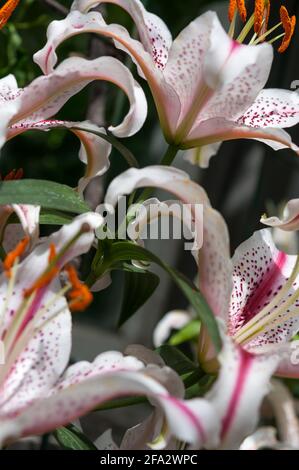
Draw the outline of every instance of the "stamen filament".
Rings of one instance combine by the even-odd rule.
[[[243,28],[241,32],[237,38],[237,40],[240,44],[241,43],[244,41],[251,30],[254,24],[254,15],[252,15]]]
[[[299,270],[299,256],[296,257],[296,262],[293,269],[290,277],[286,282],[284,286],[276,296],[274,296],[270,303],[265,307],[239,330],[234,336],[234,340],[238,341],[238,338],[242,335],[248,330],[252,328],[252,326],[261,321],[260,320],[271,312],[273,308],[275,308],[284,297],[286,292],[288,292],[292,286],[298,274]]]

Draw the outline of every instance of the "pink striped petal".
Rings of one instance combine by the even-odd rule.
[[[153,365],[149,376],[147,368],[141,369],[139,361],[132,359],[133,367],[123,364],[121,370],[112,370],[108,372],[100,372],[92,378],[87,378],[61,391],[54,393],[48,397],[37,400],[31,405],[16,415],[11,415],[1,420],[0,435],[1,444],[9,439],[27,435],[44,433],[69,422],[86,413],[95,407],[107,401],[125,396],[145,395],[156,402],[163,408],[172,434],[188,442],[195,442],[200,446],[209,440],[217,441],[217,420],[209,403],[204,400],[196,400],[196,410],[193,410],[193,401],[189,406],[183,401],[169,395],[167,391],[154,377],[155,368]],[[160,370],[159,376],[163,376],[163,369]]]
[[[216,413],[222,418],[221,441],[221,448],[226,449],[237,449],[245,437],[252,433],[258,423],[259,411],[262,401],[269,389],[269,381],[277,366],[279,360],[278,356],[253,356],[238,346],[234,345],[232,341],[227,337],[224,341],[224,349],[221,354],[220,361],[222,365],[219,376],[211,391],[208,393],[207,398],[215,408]]]
[[[231,301],[229,317],[229,331],[232,336],[267,305],[282,290],[294,267],[297,257],[280,252],[275,246],[269,230],[262,230],[257,232],[249,239],[238,247],[233,258],[234,268],[233,276],[234,286]],[[290,340],[294,333],[299,327],[299,319],[295,314],[293,318],[283,321],[284,315],[288,316],[291,311],[295,312],[299,305],[299,301],[295,300],[280,314],[281,324],[271,329],[271,323],[268,330],[249,342],[250,351],[266,344],[273,345]],[[278,307],[283,308],[283,305],[299,286],[299,274],[291,287],[285,293],[276,306],[271,309],[271,313]]]

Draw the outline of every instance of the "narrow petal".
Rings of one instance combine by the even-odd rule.
[[[169,395],[167,391],[154,376],[156,368],[152,366],[149,373],[148,368],[142,368],[142,363],[133,358],[118,359],[118,364],[113,368],[108,353],[104,353],[104,357],[98,356],[96,367],[98,373],[91,378],[85,377],[66,388],[62,389],[58,392],[54,390],[51,396],[37,400],[30,406],[16,416],[9,416],[1,421],[0,440],[2,444],[9,439],[27,435],[44,433],[69,422],[86,413],[97,406],[115,398],[133,395],[145,395],[156,402],[163,408],[172,434],[188,442],[195,442],[200,446],[209,439],[217,440],[217,420],[209,403],[204,400],[196,400],[196,410],[192,409],[192,401],[189,408],[183,401]],[[163,369],[161,369],[157,376],[163,376]]]
[[[43,49],[37,52],[34,57],[35,62],[39,65],[45,74],[51,73],[57,61],[56,48],[65,40],[75,35],[89,32],[108,37],[114,40],[116,47],[126,51],[131,57],[146,78],[152,91],[164,130],[167,135],[172,135],[174,129],[180,112],[180,101],[178,96],[171,86],[164,80],[162,72],[156,67],[151,55],[146,51],[141,43],[131,38],[127,30],[118,24],[107,25],[99,12],[90,12],[86,14],[73,10],[64,20],[58,21],[53,21],[49,26],[47,33],[47,42]],[[165,110],[172,110],[170,115]]]
[[[205,192],[201,186],[191,181],[186,173],[171,167],[152,166],[144,169],[130,169],[114,179],[108,188],[105,200],[108,204],[116,205],[119,196],[129,194],[136,189],[145,186],[160,188],[173,194],[185,204],[202,204],[204,209],[203,216],[203,222],[196,212],[195,223],[199,225],[195,233],[200,233],[203,227],[203,246],[199,252],[197,261],[199,266],[200,282],[200,288],[215,314],[225,318],[227,314],[231,292],[231,276],[232,268],[230,258],[230,252],[228,231],[225,222],[220,214],[212,208]],[[192,205],[190,210],[195,211]]]
[[[31,240],[31,248],[37,243],[39,236],[39,226],[40,206],[27,205],[21,204],[13,204],[12,207],[14,211],[17,215],[20,221],[21,226],[25,235],[29,236]],[[4,243],[9,241],[4,238]],[[7,232],[6,235],[7,238]]]
[[[278,356],[253,356],[239,347],[234,345],[227,337],[224,342],[225,346],[220,358],[221,365],[222,365],[219,376],[211,391],[208,393],[207,398],[215,408],[216,413],[222,418],[221,443],[221,448],[226,449],[234,449],[238,448],[244,438],[253,432],[258,421],[259,414],[259,410],[262,400],[269,390],[269,382],[279,360]]]
[[[143,92],[141,88],[133,78],[132,74],[121,62],[114,58],[110,57],[103,57],[93,60],[88,60],[76,57],[73,57],[66,60],[59,65],[55,71],[46,76],[41,76],[34,80],[29,86],[24,89],[19,98],[21,104],[19,111],[14,117],[10,124],[17,124],[19,128],[24,125],[25,129],[29,125],[49,118],[56,114],[67,101],[75,94],[82,90],[86,85],[95,80],[105,80],[113,83],[122,89],[126,94],[130,103],[130,109],[128,113],[121,124],[115,127],[111,126],[109,130],[119,137],[130,136],[137,132],[142,126],[145,120],[147,113],[147,103]]]
[[[86,13],[91,9],[105,3],[110,3],[115,4],[123,8],[132,18],[138,31],[140,39],[146,51],[152,55],[153,60],[157,67],[163,69],[168,59],[168,52],[172,42],[172,37],[170,31],[160,17],[148,12],[144,7],[140,0],[75,0],[72,5],[71,9]]]
[[[238,121],[240,123],[252,127],[265,128],[263,127],[280,128],[286,128],[296,125],[299,121],[299,95],[296,91],[292,91],[276,89],[266,89],[261,91],[252,105]]]
[[[283,217],[281,218],[275,216],[271,217],[264,216],[260,219],[262,223],[271,227],[276,227],[282,230],[288,231],[292,231],[299,230],[299,199],[291,199],[286,205],[283,212]]]
[[[280,252],[275,246],[270,231],[265,229],[258,231],[249,239],[240,245],[236,251],[233,258],[234,269],[233,276],[234,286],[231,301],[229,320],[229,331],[232,336],[244,325],[256,315],[275,298],[278,293],[283,292],[283,296],[271,310],[271,314],[278,307],[283,308],[283,305],[299,286],[299,274],[290,288],[285,293],[283,289],[293,270],[297,257]],[[287,306],[281,313],[279,318],[281,322],[278,326],[271,328],[271,322],[268,330],[262,333],[249,343],[250,349],[262,346],[266,344],[273,345],[290,340],[299,324],[296,314],[284,322],[283,316],[290,317],[290,313],[298,308],[298,300],[294,299],[291,305]]]

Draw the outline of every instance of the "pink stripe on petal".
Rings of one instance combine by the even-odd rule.
[[[223,439],[230,429],[233,423],[238,411],[238,407],[242,398],[242,394],[245,388],[246,384],[246,380],[250,371],[251,366],[253,361],[253,356],[249,353],[239,347],[238,352],[240,358],[238,366],[238,370],[234,387],[227,409],[225,416],[223,417],[222,424],[221,438]]]

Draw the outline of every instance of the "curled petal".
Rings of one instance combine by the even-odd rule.
[[[196,443],[199,447],[206,441],[217,441],[217,420],[209,403],[204,400],[185,402],[169,395],[167,391],[154,377],[154,366],[151,367],[151,375],[148,375],[147,371],[137,359],[129,357],[122,359],[116,357],[117,353],[105,353],[96,359],[95,363],[89,365],[85,364],[77,365],[71,371],[67,372],[67,376],[49,396],[35,401],[16,416],[9,416],[1,420],[0,442],[4,442],[11,438],[33,434],[41,434],[67,423],[86,413],[97,406],[118,397],[134,395],[145,395],[159,404],[165,413],[171,433],[187,442]],[[114,368],[111,363],[111,354],[114,355]],[[164,374],[162,369],[160,375]],[[74,377],[71,381],[70,376]]]
[[[187,150],[184,155],[184,159],[195,165],[197,165],[203,168],[208,168],[209,166],[210,159],[217,154],[222,142],[216,142],[211,144],[202,146],[203,147],[197,147]]]
[[[200,282],[200,288],[215,314],[225,318],[227,315],[232,286],[230,274],[232,270],[230,255],[229,239],[227,227],[221,215],[211,207],[207,195],[201,186],[191,181],[188,175],[184,172],[171,167],[152,166],[144,169],[130,169],[114,179],[108,188],[106,195],[105,202],[115,207],[119,196],[129,194],[136,189],[145,186],[160,188],[173,194],[184,204],[191,204],[191,209],[195,222],[197,235],[203,230],[203,245],[199,253],[194,253],[199,266]],[[201,218],[196,208],[196,204],[201,204],[203,208],[203,215]]]
[[[70,98],[81,90],[88,84],[94,80],[105,80],[113,83],[120,87],[126,93],[130,103],[130,109],[128,113],[121,124],[115,127],[110,126],[109,130],[119,137],[130,136],[137,132],[142,126],[145,120],[147,113],[147,103],[143,92],[141,88],[134,79],[130,71],[119,61],[111,57],[101,57],[97,59],[89,61],[78,57],[73,57],[66,60],[59,65],[55,71],[46,76],[40,76],[27,87],[23,91],[18,99],[20,102],[20,109],[11,122],[12,125],[16,125],[20,128],[45,120],[55,115]]]
[[[292,231],[299,230],[299,199],[293,199],[288,202],[285,207],[283,213],[283,217],[281,218],[274,216],[270,217],[264,216],[260,219],[262,223],[271,227],[276,227],[282,230],[288,231]]]
[[[107,3],[115,4],[123,8],[132,18],[138,31],[140,39],[146,51],[150,53],[157,67],[164,68],[168,58],[168,52],[172,42],[172,36],[166,25],[161,18],[147,11],[142,4],[140,0],[75,0],[72,5],[71,9],[86,13],[91,9],[102,4]]]

